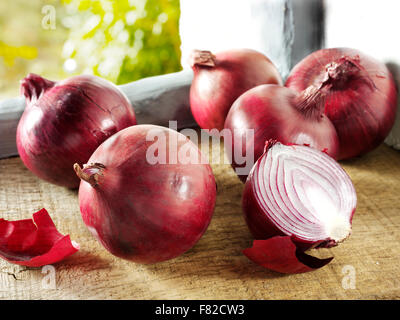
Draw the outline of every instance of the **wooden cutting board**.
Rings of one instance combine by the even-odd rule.
[[[353,235],[337,248],[314,250],[310,253],[321,258],[334,256],[333,261],[318,271],[294,275],[282,275],[265,269],[252,263],[240,251],[251,244],[251,236],[244,222],[241,211],[241,195],[243,186],[228,163],[212,164],[218,187],[218,196],[214,216],[208,229],[196,246],[183,255],[173,260],[153,265],[140,265],[119,259],[108,253],[91,235],[81,220],[76,192],[49,184],[38,179],[26,169],[19,158],[0,160],[0,217],[11,220],[30,218],[34,212],[44,207],[48,210],[60,232],[71,235],[72,239],[80,243],[81,250],[63,261],[53,265],[53,269],[28,268],[10,264],[3,260],[0,261],[0,298],[5,299],[400,299],[400,153],[382,145],[376,150],[361,158],[341,163],[353,180],[358,194],[358,205],[353,222]],[[214,151],[213,162],[224,153],[220,143],[214,143],[210,151]],[[55,277],[55,283],[48,282],[51,272]]]

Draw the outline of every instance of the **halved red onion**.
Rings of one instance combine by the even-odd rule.
[[[264,240],[279,236],[286,241],[285,236],[289,236],[297,248],[302,251],[312,248],[331,247],[336,245],[346,239],[351,234],[352,218],[356,208],[357,199],[355,189],[350,178],[339,164],[325,153],[307,146],[293,145],[285,145],[271,140],[266,146],[266,151],[257,161],[247,179],[243,195],[243,209],[246,221],[251,232],[256,240]]]

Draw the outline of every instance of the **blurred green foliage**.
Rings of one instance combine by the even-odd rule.
[[[36,58],[38,53],[36,47],[24,46],[12,46],[7,44],[2,41],[0,41],[0,57],[2,57],[5,65],[11,67],[14,65],[16,59],[19,58],[28,59],[32,59]]]
[[[33,1],[21,0],[0,0],[0,99],[14,96],[19,94],[19,81],[29,73],[36,73],[48,78],[57,80],[69,76],[64,72],[63,65],[64,61],[61,55],[61,50],[68,35],[68,30],[64,28],[61,22],[63,17],[65,17],[65,6],[61,4],[60,0],[37,0]],[[47,29],[42,26],[45,19],[45,14],[43,9],[47,6],[53,6],[56,12],[56,29]]]
[[[66,6],[67,15],[63,20],[63,25],[69,29],[69,35],[63,49],[63,59],[70,60],[70,64],[76,73],[91,72],[119,84],[125,83],[145,77],[173,72],[181,70],[180,57],[180,39],[178,30],[179,16],[179,0],[121,0],[117,1],[103,0],[62,0]]]
[[[173,72],[180,70],[179,5],[179,0],[38,0],[31,1],[22,0],[0,0],[0,99],[19,95],[19,81],[29,73],[36,73],[53,80],[59,80],[76,74],[92,73],[120,84],[155,75]],[[56,14],[54,24],[56,28],[47,28],[48,18],[46,9],[49,5]]]

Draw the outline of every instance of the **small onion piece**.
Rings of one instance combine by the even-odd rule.
[[[312,85],[317,87],[325,84],[330,86],[330,90],[327,90],[324,104],[325,108],[324,112],[332,122],[338,134],[340,147],[338,160],[350,158],[364,154],[372,150],[384,141],[394,124],[397,107],[397,92],[395,83],[389,70],[383,63],[357,50],[348,48],[331,48],[317,51],[311,54],[298,63],[292,70],[286,82],[285,86],[300,92]]]
[[[26,108],[19,122],[17,129],[17,146],[20,157],[28,169],[39,177],[51,183],[70,188],[78,188],[79,182],[72,167],[75,162],[86,163],[93,152],[104,140],[120,130],[136,124],[136,119],[132,106],[124,94],[112,83],[101,78],[89,75],[74,76],[59,82],[53,82],[35,74],[30,74],[21,81],[21,92],[26,98]]]
[[[33,218],[14,221],[8,221],[0,218],[0,257],[11,263],[31,267],[38,267],[55,263],[62,260],[78,251],[80,248],[79,244],[71,240],[69,235],[62,235],[57,229],[48,213],[46,209],[42,209],[33,214]]]
[[[268,265],[268,256],[273,257],[278,254],[283,258],[278,266],[274,266],[273,270],[288,273],[291,266],[295,273],[299,266],[293,263],[298,260],[307,267],[308,259],[302,259],[303,251],[313,248],[327,248],[332,247],[343,241],[350,235],[353,215],[356,208],[357,199],[355,189],[349,176],[335,160],[322,152],[307,146],[293,145],[286,145],[273,141],[269,141],[266,146],[266,152],[258,159],[246,181],[242,202],[245,219],[250,231],[256,240],[265,240],[265,244],[259,245],[255,244],[256,251],[269,250],[278,250],[278,252],[264,254],[264,265]],[[285,253],[279,254],[279,242],[286,248]],[[290,241],[296,246],[297,253],[290,248]],[[311,262],[310,271],[319,264]],[[252,260],[260,262],[260,258]]]
[[[301,249],[297,248],[291,237],[287,236],[277,236],[264,240],[253,240],[253,246],[242,251],[251,261],[252,261],[263,267],[277,272],[290,274],[297,273],[302,273],[312,271],[322,267],[330,262],[333,258],[333,257],[321,259],[308,255]]]
[[[171,129],[153,125],[138,125],[124,129],[108,139],[96,150],[83,168],[76,163],[74,167],[77,174],[82,180],[79,190],[79,202],[83,221],[91,232],[107,250],[115,256],[139,263],[155,263],[175,258],[193,247],[206,230],[211,220],[216,200],[216,182],[210,166],[196,145],[183,135]]]
[[[198,125],[203,129],[213,129],[222,130],[224,127],[224,122],[227,114],[234,101],[242,94],[248,90],[258,85],[265,84],[283,84],[281,77],[277,69],[271,61],[263,54],[254,50],[246,49],[234,49],[213,54],[209,51],[194,50],[191,55],[189,62],[194,72],[194,76],[190,90],[190,104],[192,113]]]

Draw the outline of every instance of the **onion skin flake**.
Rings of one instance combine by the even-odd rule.
[[[69,235],[63,235],[58,232],[53,222],[45,208],[33,214],[33,218],[14,221],[9,221],[4,219],[0,219],[0,257],[11,263],[31,267],[39,267],[58,262],[78,251],[80,247],[77,243],[71,240]]]
[[[292,274],[313,271],[324,266],[330,262],[333,258],[320,259],[309,255],[305,253],[297,247],[289,236],[277,236],[266,240],[254,240],[252,248],[248,248],[242,251],[250,260],[259,265],[271,270],[281,273]]]

